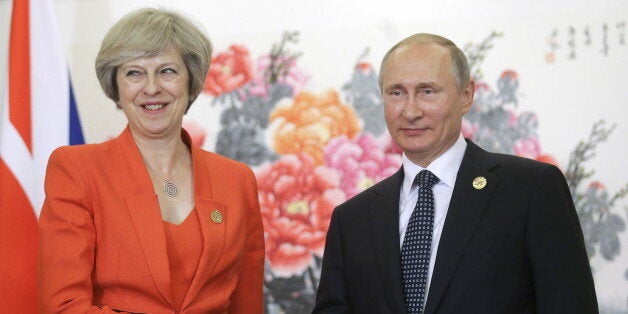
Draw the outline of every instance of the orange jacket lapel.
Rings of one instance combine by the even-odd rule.
[[[192,157],[194,170],[195,210],[200,222],[203,239],[203,249],[196,273],[181,308],[185,309],[202,289],[208,279],[212,274],[219,260],[225,245],[226,229],[226,223],[223,221],[229,219],[226,205],[219,202],[213,198],[213,193],[210,172],[199,148],[191,146]],[[186,139],[185,134],[184,132],[184,141]],[[216,213],[212,217],[212,212]]]
[[[168,304],[172,304],[171,281],[165,234],[159,204],[151,180],[136,144],[133,139],[128,126],[116,140],[120,152],[121,162],[125,165],[125,169],[128,176],[126,181],[119,184],[126,184],[129,193],[124,199],[130,216],[141,244],[146,261],[153,280],[159,291]]]

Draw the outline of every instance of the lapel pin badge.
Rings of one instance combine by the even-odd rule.
[[[218,224],[222,223],[223,219],[223,216],[220,210],[216,209],[214,210],[212,210],[210,214],[210,218],[213,222]]]
[[[486,186],[487,182],[486,178],[482,176],[478,176],[473,180],[472,185],[475,189],[480,190],[484,188]]]

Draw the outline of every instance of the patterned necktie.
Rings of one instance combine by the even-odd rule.
[[[439,180],[434,174],[427,170],[422,170],[415,178],[414,183],[419,186],[419,194],[416,205],[410,217],[402,247],[401,256],[402,280],[406,303],[406,310],[408,314],[422,313],[423,303],[427,293],[426,288],[427,277],[430,258],[434,216],[434,200],[432,188]]]

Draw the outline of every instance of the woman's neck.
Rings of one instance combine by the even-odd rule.
[[[182,141],[180,136],[175,138],[153,139],[149,139],[133,136],[144,161],[149,164],[149,166],[155,170],[160,171],[164,174],[168,174],[175,168],[182,158],[188,153],[186,145]]]

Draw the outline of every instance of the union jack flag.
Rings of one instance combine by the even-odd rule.
[[[63,49],[57,29],[54,9],[50,0],[14,0],[13,4],[9,44],[0,46],[7,47],[8,66],[3,66],[7,60],[0,60],[0,69],[5,69],[0,75],[0,286],[0,309],[7,313],[37,313],[36,285],[37,220],[44,198],[43,181],[48,157],[55,148],[63,145],[84,143],[84,141],[66,62],[63,56]]]

